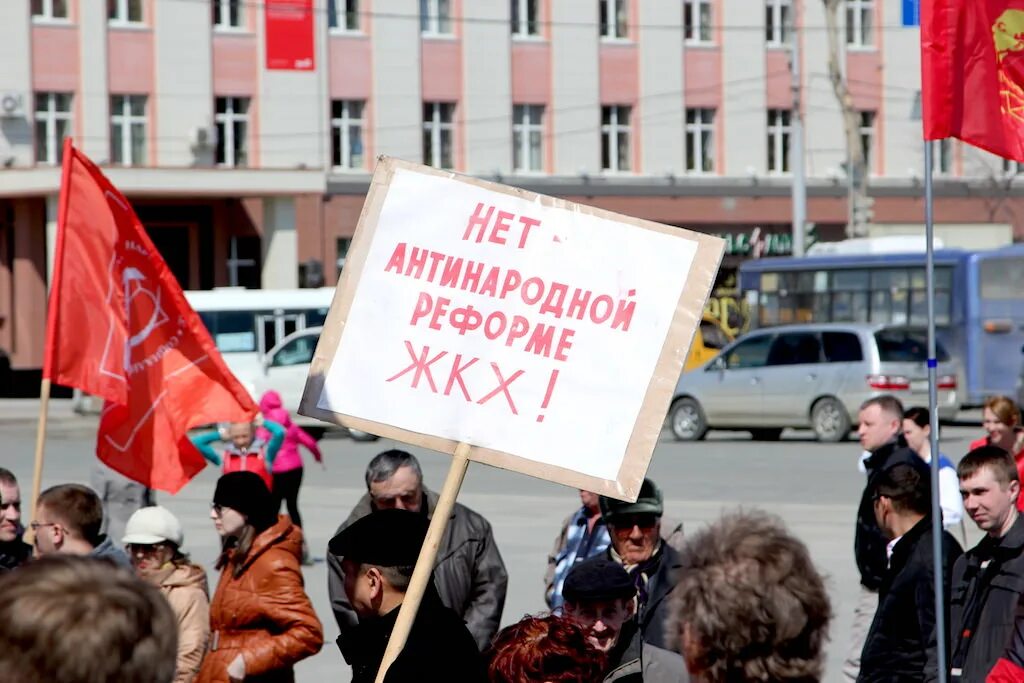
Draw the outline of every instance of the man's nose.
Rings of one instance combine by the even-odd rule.
[[[602,633],[608,629],[607,625],[600,618],[592,625],[592,630],[596,633]]]

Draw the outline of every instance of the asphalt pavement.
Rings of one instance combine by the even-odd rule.
[[[680,444],[664,431],[648,474],[664,489],[667,515],[683,521],[686,531],[693,531],[725,511],[741,507],[778,515],[809,547],[816,564],[826,576],[836,616],[831,628],[826,681],[840,681],[839,671],[846,648],[858,578],[852,552],[855,510],[865,478],[856,470],[860,449],[854,439],[840,444],[817,444],[809,431],[787,430],[780,442],[753,442],[747,433],[712,432],[704,443]],[[546,558],[562,520],[579,505],[576,490],[472,462],[458,501],[483,514],[490,522],[510,576],[503,625],[544,610],[543,586]],[[383,449],[403,446],[386,440],[366,444],[328,435],[321,443],[325,456],[325,469],[308,460],[300,501],[307,535],[317,563],[304,569],[307,590],[325,627],[326,644],[320,653],[296,667],[299,682],[350,681],[350,675],[333,642],[338,632],[328,602],[323,554],[328,540],[365,490],[363,471],[370,458]],[[88,483],[94,456],[95,418],[74,415],[68,402],[55,402],[51,408],[42,487],[68,482]],[[210,466],[176,495],[158,494],[158,500],[180,517],[186,531],[185,548],[214,581],[218,540],[208,516],[217,472]],[[16,472],[26,498],[31,482],[38,402],[31,401],[0,401],[0,440],[7,444],[0,465]],[[942,452],[956,462],[980,431],[971,414],[965,423],[942,428]],[[426,485],[439,490],[448,469],[449,456],[412,448],[422,462]],[[981,538],[968,520],[966,537],[970,546]]]

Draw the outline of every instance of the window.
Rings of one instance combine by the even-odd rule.
[[[791,28],[792,12],[791,0],[766,0],[766,45],[773,47],[785,47],[789,45]]]
[[[1024,164],[1014,160],[1004,158],[1002,161],[1002,169],[1004,174],[1009,175],[1016,175],[1024,171]]]
[[[424,163],[436,167],[449,169],[454,167],[453,142],[453,116],[455,105],[451,103],[432,102],[424,103],[423,114],[423,155]]]
[[[62,162],[63,140],[70,134],[72,95],[68,93],[35,93],[35,135],[36,163],[58,164]]]
[[[935,148],[937,153],[933,158],[936,173],[943,175],[948,175],[952,173],[953,165],[953,143],[952,139],[947,138],[939,140]]]
[[[233,287],[260,288],[260,271],[261,241],[258,236],[231,236],[229,250],[229,256],[226,263],[229,277],[229,285]],[[251,330],[253,321],[250,314],[249,323]],[[251,351],[255,349],[255,335]]]
[[[237,29],[242,27],[241,7],[241,0],[213,0],[213,24],[216,28],[223,29]]]
[[[598,0],[600,17],[600,35],[605,38],[616,39],[624,39],[628,37],[627,6],[627,0]]]
[[[859,114],[859,132],[865,167],[869,172],[872,168],[872,161],[874,142],[874,125],[876,113],[873,111],[861,111]]]
[[[1017,300],[1024,299],[1024,260],[1012,258],[987,258],[979,262],[981,299],[985,301],[994,300]]]
[[[539,35],[538,6],[538,0],[511,0],[511,15],[512,35],[520,37],[535,36]]]
[[[140,23],[143,21],[142,10],[143,0],[107,0],[108,10],[108,18],[111,22],[118,23]]]
[[[774,337],[770,333],[747,338],[735,345],[727,353],[726,362],[728,369],[754,368],[763,367],[767,360],[769,349]]]
[[[146,109],[147,99],[145,95],[116,95],[111,97],[111,162],[127,166],[137,166],[146,164]]]
[[[821,344],[816,334],[810,333],[789,333],[778,335],[771,347],[766,364],[770,366],[806,364],[815,364],[821,362]]]
[[[351,245],[352,239],[348,237],[343,238],[337,238],[336,243],[336,264],[339,275],[344,268]]]
[[[513,166],[515,171],[538,172],[543,170],[542,150],[544,105],[513,105]]]
[[[332,135],[332,162],[334,167],[350,169],[363,169],[365,165],[363,140],[364,120],[364,101],[341,100],[332,102],[332,117],[331,121]]]
[[[686,110],[686,170],[693,172],[701,173],[714,172],[714,145],[713,130],[715,109],[696,108]]]
[[[309,364],[312,360],[319,337],[319,335],[311,333],[299,336],[291,340],[277,351],[272,358],[270,363],[271,367],[283,367]]]
[[[630,125],[631,107],[627,106],[614,105],[602,107],[602,169],[613,171],[630,171],[631,147],[630,140],[631,136]]]
[[[846,42],[848,46],[863,47],[871,47],[874,42],[873,20],[874,10],[874,0],[846,0]]]
[[[822,336],[826,362],[853,362],[863,360],[863,353],[858,336],[854,333],[842,332],[824,332]]]
[[[791,114],[790,110],[768,110],[768,145],[767,149],[768,171],[774,173],[788,173],[790,169],[789,154],[790,150]]]
[[[443,35],[451,34],[450,0],[420,0],[421,32],[425,34]]]
[[[67,19],[68,15],[67,0],[32,0],[31,5],[31,13],[34,18],[47,19]]]
[[[331,29],[339,31],[357,32],[361,30],[360,24],[359,5],[358,0],[328,0],[328,24]]]
[[[904,330],[881,330],[874,335],[879,354],[879,361],[887,362],[925,363],[928,359],[928,343],[926,333]],[[936,360],[942,362],[950,360],[948,354],[942,346],[937,343],[936,348]]]
[[[684,40],[689,43],[712,43],[711,8],[711,0],[684,0]]]
[[[218,97],[215,101],[215,120],[217,131],[216,156],[216,162],[221,165],[229,167],[243,167],[247,165],[247,143],[249,98],[235,97]]]

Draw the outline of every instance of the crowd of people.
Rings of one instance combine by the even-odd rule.
[[[682,525],[665,517],[663,492],[646,478],[634,503],[580,491],[581,507],[568,517],[556,535],[543,590],[549,610],[499,630],[509,580],[488,520],[466,506],[454,504],[436,562],[404,646],[384,680],[517,683],[821,681],[833,609],[824,580],[805,546],[775,517],[757,510],[729,513],[696,533],[684,535]],[[0,681],[265,683],[294,681],[293,666],[323,648],[323,629],[303,582],[302,563],[308,556],[298,506],[302,444],[320,461],[317,445],[270,399],[262,424],[235,424],[194,438],[206,456],[223,467],[211,501],[210,520],[221,541],[216,586],[211,596],[206,569],[190,560],[180,520],[142,491],[105,474],[103,491],[70,482],[42,492],[29,521],[31,544],[24,542],[20,490],[12,473],[0,467]],[[843,677],[860,682],[935,681],[942,670],[956,683],[1024,681],[1024,523],[1020,507],[1020,414],[1000,396],[985,404],[986,436],[954,465],[944,454],[931,452],[928,412],[881,395],[863,404],[858,419],[866,482],[857,511],[854,553],[861,580]],[[356,683],[375,682],[438,501],[413,454],[390,449],[375,456],[365,470],[366,493],[327,545],[328,594],[339,629],[338,648]],[[938,458],[942,531],[936,540],[931,505],[931,459]],[[939,647],[934,550],[938,541],[940,560],[946,648]],[[986,536],[966,553],[952,532],[963,531],[965,513]],[[123,525],[118,520],[137,501]]]

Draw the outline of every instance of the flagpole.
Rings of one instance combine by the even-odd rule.
[[[62,269],[62,261],[67,205],[70,194],[69,190],[71,163],[74,150],[72,139],[69,137],[64,140],[62,161],[63,161],[58,212],[58,221],[54,254],[53,269],[48,300],[42,378],[40,386],[40,404],[35,449],[32,488],[27,509],[30,515],[34,516],[37,501],[41,492],[41,487],[49,403],[51,392],[51,379],[54,366],[55,341],[58,322],[57,316]],[[31,529],[27,533],[31,539]]]
[[[938,683],[947,683],[946,664],[946,637],[943,562],[943,529],[939,493],[939,424],[937,408],[937,351],[935,326],[933,193],[933,142],[927,139],[924,144],[925,178],[926,277],[928,358],[927,365],[929,391],[931,500],[936,637],[938,672]]]

